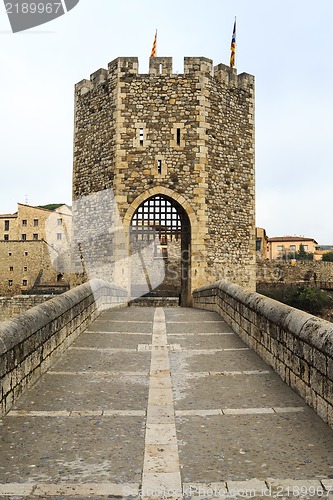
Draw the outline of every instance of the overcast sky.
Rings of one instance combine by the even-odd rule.
[[[333,100],[333,4],[332,0],[159,0],[81,0],[76,7],[58,19],[28,31],[12,34],[3,2],[0,6],[0,53],[1,69],[0,92],[1,105],[0,124],[1,183],[0,213],[13,213],[19,202],[37,205],[57,202],[71,204],[71,189],[73,145],[73,85],[119,56],[139,56],[140,72],[146,72],[155,31],[158,27],[157,55],[174,57],[174,71],[183,72],[183,56],[203,56],[213,59],[214,64],[229,64],[230,46],[234,17],[237,16],[237,71],[256,75],[256,200],[257,225],[265,228],[269,236],[300,235],[314,238],[321,244],[333,244],[333,170],[332,166]]]

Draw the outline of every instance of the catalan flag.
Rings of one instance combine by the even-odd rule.
[[[231,49],[230,62],[230,66],[232,69],[235,65],[236,46],[236,17],[235,19],[232,37],[230,51]]]
[[[153,44],[151,53],[150,57],[156,57],[156,53],[157,39],[157,29],[156,31]]]

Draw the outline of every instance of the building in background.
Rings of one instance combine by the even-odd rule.
[[[296,254],[300,249],[301,244],[305,252],[314,254],[316,247],[318,244],[316,240],[312,238],[308,238],[300,236],[284,236],[282,237],[276,237],[268,238],[269,252],[268,258],[271,260],[281,259],[286,260],[294,258]]]
[[[263,228],[256,227],[256,248],[257,256],[265,260],[269,258],[269,249],[268,238],[265,229]]]
[[[53,293],[64,291],[69,286],[71,231],[72,216],[70,207],[66,205],[51,205],[44,207],[35,207],[18,203],[18,211],[14,214],[6,214],[0,215],[0,295],[5,296],[23,293]]]

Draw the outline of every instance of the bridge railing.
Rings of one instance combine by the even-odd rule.
[[[55,297],[44,303],[36,306],[25,312],[9,320],[0,323],[0,390],[1,414],[7,413],[24,390],[32,384],[54,363],[57,358],[77,337],[84,330],[97,318],[101,311],[116,306],[127,305],[127,291],[121,287],[107,283],[101,280],[94,279],[63,294]]]
[[[193,294],[193,307],[215,311],[238,333],[240,337],[264,359],[281,377],[290,386],[311,406],[326,423],[333,427],[333,323],[321,319],[286,305],[257,293],[251,293],[236,285],[225,282],[219,282],[195,290]]]

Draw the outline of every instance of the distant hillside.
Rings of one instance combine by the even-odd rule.
[[[62,204],[50,204],[36,207],[39,208],[46,209],[52,211],[64,205],[64,203],[60,203]]]

